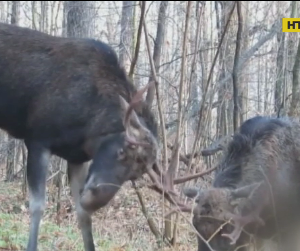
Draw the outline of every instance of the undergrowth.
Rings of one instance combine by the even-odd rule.
[[[98,211],[93,217],[93,231],[96,250],[107,251],[130,251],[183,250],[197,250],[196,238],[189,227],[188,223],[181,222],[183,228],[179,225],[180,232],[177,245],[172,248],[162,247],[158,248],[155,239],[148,226],[147,222],[140,209],[140,206],[134,191],[129,185],[125,185],[118,194],[108,206]],[[60,204],[61,208],[58,215],[57,210],[57,189],[53,186],[47,185],[47,203],[45,212],[40,227],[38,243],[38,247],[39,251],[54,251],[58,250],[63,251],[83,251],[84,249],[81,235],[76,216],[74,204],[71,197],[68,192],[68,188],[65,188],[60,200]],[[28,196],[23,197],[20,182],[8,182],[0,181],[0,251],[14,251],[25,250],[27,245],[29,229],[29,223]],[[147,208],[151,217],[155,218],[156,222],[161,226],[163,221],[161,217],[161,208],[158,202],[159,200],[157,195],[147,190],[144,194]]]

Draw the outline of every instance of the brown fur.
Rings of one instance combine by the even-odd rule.
[[[84,243],[86,251],[94,251],[90,214],[96,210],[106,205],[114,197],[124,182],[138,178],[151,168],[156,161],[158,146],[157,124],[151,110],[142,99],[143,91],[138,91],[128,79],[124,71],[120,65],[116,54],[111,47],[104,43],[93,39],[69,38],[51,36],[41,32],[8,24],[0,23],[0,127],[14,137],[24,141],[28,150],[27,176],[30,193],[30,204],[31,224],[27,251],[36,251],[40,220],[43,214],[45,206],[45,192],[47,168],[52,154],[59,156],[68,162],[68,172]],[[92,159],[87,175],[83,165]]]

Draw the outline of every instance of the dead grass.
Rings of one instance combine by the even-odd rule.
[[[141,211],[137,197],[134,191],[129,184],[124,185],[112,202],[106,207],[97,212],[93,217],[93,227],[96,249],[106,251],[133,251],[176,250],[181,251],[197,249],[196,241],[196,237],[188,222],[183,219],[180,223],[179,228],[178,243],[174,248],[158,247],[145,219]],[[56,200],[57,188],[48,184],[47,189],[47,208],[41,224],[39,238],[39,250],[47,251],[60,250],[65,251],[70,250],[75,251],[84,250],[81,235],[78,226],[74,206],[72,199],[69,195],[68,188],[65,188],[61,198],[61,207],[59,217],[56,208],[57,205]],[[21,182],[7,183],[0,181],[0,251],[5,250],[25,250],[28,238],[29,224],[28,201],[28,197],[23,198],[21,190]],[[146,189],[142,190],[150,216],[154,218],[161,228],[163,222],[162,217],[162,209],[159,196],[155,193]]]

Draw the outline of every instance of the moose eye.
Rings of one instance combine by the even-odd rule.
[[[134,144],[129,144],[129,148],[134,149],[136,148],[136,145]]]
[[[130,142],[126,141],[125,143],[125,147],[131,149],[135,149],[137,146],[134,144]]]

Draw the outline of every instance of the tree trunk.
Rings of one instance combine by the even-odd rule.
[[[284,82],[285,72],[285,66],[284,68],[285,63],[285,59],[284,55],[285,51],[284,52],[285,46],[285,41],[286,33],[279,31],[277,34],[277,38],[278,48],[276,64],[276,81],[275,85],[274,102],[274,109],[275,113],[279,116],[280,114],[281,105],[284,98],[283,95]],[[277,14],[279,17],[281,10],[281,6],[279,1],[277,4]]]
[[[249,63],[247,63],[247,65],[243,71],[242,69],[240,74],[241,76],[239,81],[240,85],[239,91],[238,103],[240,110],[239,114],[240,120],[240,124],[241,124],[247,119],[248,101],[248,75],[249,77],[248,71],[248,67]],[[248,49],[249,45],[249,13],[249,2],[243,1],[241,3],[241,14],[244,18],[242,25],[243,35],[242,33],[243,40],[241,44],[241,51],[245,51]]]
[[[285,33],[281,32],[278,32],[277,37],[277,41],[279,45],[277,56],[276,79],[275,87],[274,100],[274,105],[275,105],[274,109],[275,113],[279,115],[281,105],[282,101],[282,95],[284,83],[284,49],[285,37]]]
[[[227,90],[227,85],[223,85],[218,88],[218,101],[220,105],[218,107],[217,114],[218,112],[217,121],[217,136],[218,138],[226,135],[227,133],[226,112],[226,101],[224,98],[226,94]],[[221,40],[221,36],[223,33],[225,29],[226,17],[226,15],[224,11],[224,5],[221,3],[220,5],[216,0],[215,4],[217,29],[218,29],[218,38],[219,42]],[[218,82],[225,78],[225,61],[226,53],[225,46],[223,43],[219,56],[219,67],[220,71],[219,75]]]
[[[20,7],[20,1],[12,1],[11,21],[11,25],[12,24],[18,25],[19,23]]]
[[[300,92],[299,87],[300,89],[299,80],[300,62],[300,43],[298,43],[298,47],[294,65],[293,70],[293,76],[292,95],[292,100],[290,110],[288,115],[291,116],[299,116],[299,112],[297,112],[297,108],[299,108]]]
[[[161,1],[159,9],[158,20],[156,37],[154,45],[153,58],[155,69],[157,75],[159,73],[159,69],[161,54],[164,39],[165,35],[166,21],[166,14],[168,5],[168,1]],[[155,87],[153,84],[149,89],[147,93],[146,99],[148,106],[149,104],[150,108],[153,102],[155,91]],[[153,76],[151,73],[151,75],[148,82],[153,81]]]
[[[234,132],[236,131],[239,125],[238,116],[239,112],[239,108],[240,108],[238,104],[239,90],[238,70],[237,68],[240,55],[240,51],[242,40],[243,19],[241,9],[241,2],[237,1],[236,5],[237,9],[238,21],[238,26],[236,42],[236,49],[235,53],[233,71],[232,75],[233,87],[233,101],[234,105],[233,114],[233,128]]]
[[[40,31],[45,32],[47,33],[48,31],[48,1],[41,1],[40,3],[41,7],[41,11],[40,24]],[[52,27],[51,28],[52,30]]]
[[[9,135],[8,136],[7,156],[6,165],[6,180],[9,181],[13,181],[14,175],[15,165],[16,145],[17,147],[16,140],[17,139],[15,139]],[[11,10],[11,24],[18,25],[19,21],[19,17],[20,1],[12,1]]]
[[[93,15],[94,5],[93,7],[94,2],[92,1],[66,1],[65,4],[65,13],[67,16],[67,36],[70,37],[79,37],[83,38],[92,37],[94,36],[94,22]]]
[[[128,73],[130,67],[130,63],[131,65],[130,58],[132,50],[132,42],[134,35],[134,28],[133,30],[134,25],[133,23],[134,5],[135,1],[123,1],[122,9],[121,26],[120,44],[119,57],[120,63]]]

